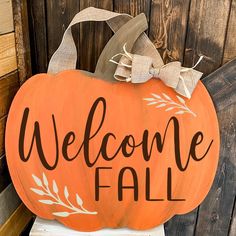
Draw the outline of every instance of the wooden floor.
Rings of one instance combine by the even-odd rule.
[[[202,205],[190,213],[182,216],[176,216],[165,225],[166,234],[173,236],[178,235],[185,236],[197,235],[202,236],[215,236],[236,235],[235,197],[236,193],[236,163],[235,156],[236,150],[235,95],[236,62],[234,61],[215,73],[211,73],[236,56],[236,0],[108,0],[65,0],[61,1],[51,0],[40,0],[36,1],[28,0],[31,45],[33,73],[46,72],[49,59],[60,43],[64,31],[75,14],[82,9],[89,6],[94,6],[118,12],[123,12],[136,15],[143,11],[149,20],[149,29],[147,33],[163,57],[165,62],[180,60],[185,66],[192,66],[202,54],[204,58],[198,69],[204,72],[205,77],[204,82],[213,97],[217,109],[221,132],[221,158],[216,178],[210,193]],[[112,33],[104,23],[84,23],[73,30],[78,49],[78,68],[93,71],[97,60],[104,46]]]

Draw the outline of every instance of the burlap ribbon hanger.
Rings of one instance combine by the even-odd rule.
[[[154,67],[153,58],[148,56],[143,56],[127,52],[126,48],[126,44],[124,44],[123,49],[124,53],[119,53],[113,56],[110,60],[111,63],[117,64],[117,68],[114,74],[114,78],[119,81],[137,83],[142,83],[146,82],[153,77],[161,79],[166,85],[174,89],[178,93],[185,97],[190,98],[193,91],[202,75],[202,73],[193,69],[199,64],[203,57],[200,57],[197,63],[191,68],[182,67],[180,62],[176,61],[175,62],[171,62],[165,65],[160,64],[155,66]],[[116,56],[121,56],[119,62],[115,61]]]
[[[172,62],[165,65],[160,55],[152,43],[144,32],[148,27],[145,15],[141,14],[133,19],[130,15],[111,12],[106,10],[89,7],[76,14],[65,32],[61,43],[59,47],[53,55],[49,63],[48,73],[56,73],[60,71],[71,69],[76,69],[77,53],[75,44],[72,37],[71,28],[74,25],[81,22],[90,21],[106,21],[110,27],[115,33],[105,47],[99,58],[94,75],[95,76],[111,81],[117,80],[122,81],[136,83],[143,83],[154,77],[160,79],[168,86],[172,88],[178,93],[185,97],[190,98],[193,91],[202,75],[202,73],[192,68],[188,68],[182,67],[180,62]]]

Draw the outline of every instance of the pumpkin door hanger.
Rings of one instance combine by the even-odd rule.
[[[188,99],[187,86],[181,78],[176,90],[165,81],[166,70],[161,78],[150,78],[144,83],[132,82],[132,77],[138,56],[127,52],[129,50],[142,56],[141,60],[145,63],[148,56],[160,60],[159,54],[154,50],[152,45],[143,32],[147,26],[143,15],[132,18],[128,16],[99,9],[88,8],[77,14],[65,33],[62,44],[52,57],[48,70],[53,73],[35,75],[23,84],[13,100],[7,122],[6,135],[6,149],[7,161],[14,186],[22,200],[31,211],[44,219],[55,219],[72,228],[83,231],[92,231],[107,227],[127,227],[135,229],[148,229],[163,223],[175,215],[187,213],[197,207],[203,200],[211,187],[217,167],[219,152],[219,137],[218,124],[214,106],[208,93],[203,84],[199,81]],[[75,70],[76,53],[71,42],[70,26],[86,20],[107,21],[115,33],[100,56],[95,73]],[[132,59],[131,83],[114,82],[114,73],[120,80],[124,64],[130,71],[130,61]],[[125,55],[116,65],[108,60],[121,51],[126,42]],[[180,73],[196,73],[187,71],[181,67]],[[139,48],[143,43],[146,47],[144,52]],[[186,96],[182,95],[177,91],[186,91]]]

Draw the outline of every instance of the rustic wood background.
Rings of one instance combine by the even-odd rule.
[[[81,10],[89,6],[93,6],[115,11],[128,13],[134,16],[142,12],[146,14],[149,24],[149,29],[147,33],[163,57],[165,62],[179,60],[186,66],[191,66],[198,60],[199,56],[204,55],[204,60],[197,68],[205,73],[203,81],[210,92],[215,103],[219,120],[221,132],[221,155],[216,178],[210,192],[205,200],[200,206],[190,213],[182,216],[176,216],[165,224],[166,235],[174,236],[178,235],[183,236],[199,235],[214,236],[236,235],[236,209],[235,205],[236,187],[236,71],[236,60],[226,64],[225,66],[213,73],[211,73],[236,56],[236,0],[102,0],[11,0],[0,0],[0,235],[12,235],[8,233],[13,230],[19,216],[23,214],[23,219],[30,219],[23,206],[18,207],[20,203],[13,189],[7,169],[4,151],[4,132],[7,115],[11,101],[20,85],[25,79],[29,77],[31,72],[28,35],[28,21],[29,27],[32,69],[33,73],[46,72],[49,59],[60,43],[64,31],[74,15]],[[73,33],[78,49],[78,68],[93,71],[97,60],[104,46],[112,34],[108,27],[103,23],[85,23],[74,28]],[[24,225],[20,223],[21,229]]]
[[[147,33],[163,56],[165,61],[180,60],[187,66],[193,65],[200,55],[205,55],[204,60],[198,68],[206,74],[210,73],[227,61],[236,56],[236,45],[235,41],[236,33],[236,0],[230,0],[142,0],[59,0],[37,1],[29,0],[30,34],[32,41],[33,73],[45,72],[50,58],[59,45],[64,31],[75,14],[79,11],[89,6],[93,6],[115,11],[128,13],[134,16],[142,12],[145,13],[149,22],[149,29]],[[80,60],[78,64],[79,68],[93,71],[97,60],[104,46],[111,35],[109,28],[104,23],[85,23],[74,28],[74,34],[78,47]]]
[[[4,146],[4,134],[8,111],[13,98],[20,86],[31,74],[31,65],[28,29],[27,5],[25,0],[0,0],[0,236],[13,236],[18,235],[21,233],[32,217],[32,213],[22,204],[11,182],[7,167]]]

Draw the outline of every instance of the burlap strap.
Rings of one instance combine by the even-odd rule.
[[[110,62],[110,60],[114,54],[116,54],[121,51],[124,44],[126,44],[127,48],[130,50],[132,49],[134,44],[136,41],[140,36],[148,27],[147,21],[145,15],[141,14],[133,18],[126,23],[117,30],[113,36],[106,45],[103,50],[98,60],[94,75],[103,79],[111,81],[115,81],[114,79],[114,75],[117,66],[113,63]]]
[[[142,14],[132,19],[132,17],[126,14],[122,14],[111,12],[106,10],[89,7],[80,12],[75,16],[65,32],[61,43],[59,47],[53,55],[49,63],[48,72],[53,73],[69,69],[76,69],[77,54],[71,31],[71,27],[78,23],[86,21],[107,21],[108,24],[115,33],[105,47],[99,58],[94,75],[110,81],[114,81],[114,78],[121,81],[136,83],[141,83],[145,82],[153,77],[160,79],[168,86],[173,88],[178,93],[188,98],[190,98],[198,81],[203,74],[193,68],[186,68],[182,67],[180,62],[172,62],[165,65],[158,52],[155,47],[144,32],[148,26],[144,14]],[[119,56],[119,60],[115,62],[114,58]],[[123,46],[124,52],[122,52],[122,47]]]
[[[112,45],[115,45],[115,42],[119,42],[120,46],[114,47],[117,49],[112,51],[115,53],[119,53],[116,50],[121,50],[122,45],[125,41],[129,42],[129,47],[132,48],[133,44],[142,32],[147,29],[147,25],[145,17],[143,13],[130,23],[129,22],[132,18],[130,15],[111,12],[103,9],[98,9],[93,7],[89,7],[77,13],[65,31],[60,45],[51,58],[49,62],[48,73],[57,73],[64,70],[72,69],[76,69],[77,53],[75,44],[72,35],[71,31],[71,27],[76,24],[87,21],[107,21],[108,25],[111,27],[115,34],[111,40]],[[113,73],[114,71],[114,67],[111,63],[104,65],[103,61],[104,59],[104,55],[110,54],[105,51],[101,55],[98,61],[98,64],[96,68],[96,74],[100,74],[101,71],[104,70],[104,66],[113,67]],[[146,39],[139,38],[137,41],[141,40],[140,44],[141,44],[145,47],[147,37],[146,35]],[[150,49],[147,51],[153,50],[153,44],[149,41],[146,47]],[[159,53],[154,51],[154,58],[160,59]],[[129,23],[127,29],[127,26],[122,29],[120,28],[127,23]],[[128,36],[124,36],[122,32],[123,32]],[[110,80],[114,80],[110,75]],[[107,70],[112,71],[112,68]],[[116,36],[117,32],[119,36]]]

